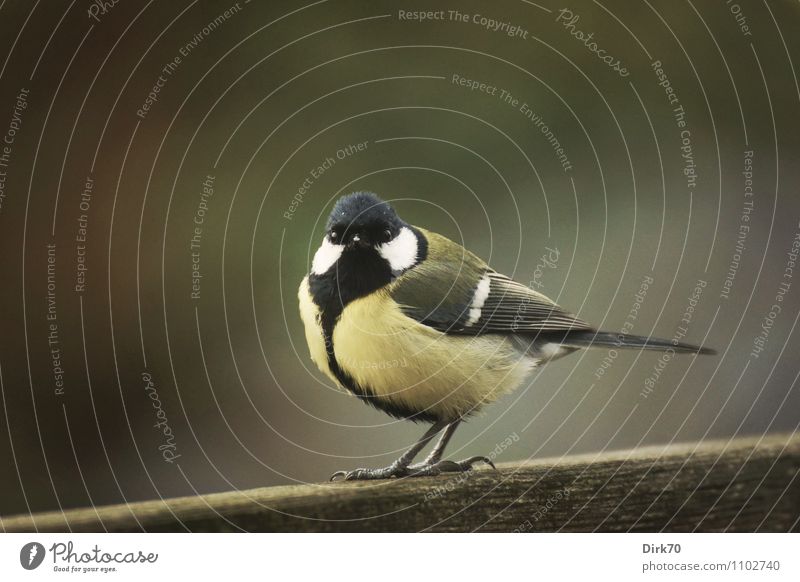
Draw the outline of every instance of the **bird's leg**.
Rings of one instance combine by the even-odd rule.
[[[471,470],[475,464],[482,462],[487,464],[494,468],[494,464],[488,457],[480,456],[471,457],[460,461],[441,460],[444,451],[451,438],[462,419],[457,419],[446,426],[441,437],[430,453],[423,462],[409,466],[408,469],[408,476],[429,476],[438,475],[442,473],[463,472]]]
[[[441,436],[425,460],[420,463],[410,466],[410,469],[418,468],[423,466],[435,464],[440,461],[445,449],[461,420],[459,419],[447,424]]]
[[[409,466],[414,457],[421,451],[436,434],[444,428],[449,426],[445,421],[439,421],[432,425],[421,438],[398,459],[388,466],[383,468],[375,469],[368,469],[360,468],[349,471],[338,471],[331,476],[330,480],[334,481],[337,477],[341,477],[346,480],[386,479],[394,476],[399,477],[404,476],[409,474]]]

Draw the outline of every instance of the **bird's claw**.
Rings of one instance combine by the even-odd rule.
[[[471,471],[477,463],[484,463],[496,470],[495,465],[490,458],[483,456],[475,456],[459,461],[443,460],[433,463],[422,463],[405,467],[394,465],[377,469],[370,469],[360,468],[349,471],[336,471],[330,478],[331,483],[338,480],[344,481],[386,479],[393,477],[407,477],[434,476],[446,473],[455,473]]]
[[[490,458],[483,456],[475,456],[459,461],[443,460],[430,464],[422,464],[410,467],[411,471],[409,476],[432,476],[439,475],[443,473],[455,473],[471,471],[477,463],[484,463],[497,470]]]
[[[330,478],[331,482],[336,481],[340,476],[342,481],[363,480],[386,479],[393,477],[400,477],[408,474],[408,468],[393,465],[377,469],[358,468],[350,471],[336,471]]]
[[[335,481],[337,477],[346,477],[347,473],[346,471],[340,470],[332,474],[329,480],[330,482],[334,482]]]

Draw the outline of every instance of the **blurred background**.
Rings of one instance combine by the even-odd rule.
[[[386,465],[419,436],[424,427],[392,419],[337,390],[311,364],[297,311],[297,288],[322,237],[325,218],[337,196],[357,190],[372,190],[393,203],[405,220],[445,234],[599,327],[713,345],[719,356],[698,358],[598,349],[571,356],[534,373],[530,382],[460,428],[447,454],[454,458],[487,453],[514,436],[496,461],[514,461],[651,445],[794,431],[800,421],[797,254],[800,232],[800,90],[798,84],[800,6],[796,1],[574,2],[567,8],[551,2],[312,2],[52,2],[5,1],[0,6],[0,386],[0,515],[282,484],[323,482],[334,470]]]

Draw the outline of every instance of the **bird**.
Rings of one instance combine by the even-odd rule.
[[[712,349],[669,340],[599,330],[531,288],[496,271],[474,253],[442,235],[404,221],[389,203],[370,192],[355,192],[337,199],[326,223],[324,237],[298,290],[299,309],[312,362],[339,387],[392,417],[430,425],[419,440],[390,465],[379,468],[359,468],[334,472],[330,480],[364,480],[429,476],[470,471],[481,463],[495,468],[489,456],[474,456],[457,462],[441,458],[457,427],[490,403],[518,388],[533,369],[582,349],[602,346],[696,354],[714,354]],[[423,461],[412,463],[419,453],[440,433],[438,440]]]

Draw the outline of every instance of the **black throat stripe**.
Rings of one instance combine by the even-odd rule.
[[[391,282],[394,278],[388,263],[376,253],[370,251],[344,253],[338,262],[324,274],[318,275],[312,273],[309,277],[309,289],[312,299],[320,311],[320,321],[326,350],[328,366],[338,381],[361,400],[394,417],[419,422],[436,422],[440,418],[425,410],[416,410],[379,397],[367,386],[362,386],[340,366],[335,354],[333,332],[345,307],[354,300],[367,295]]]

